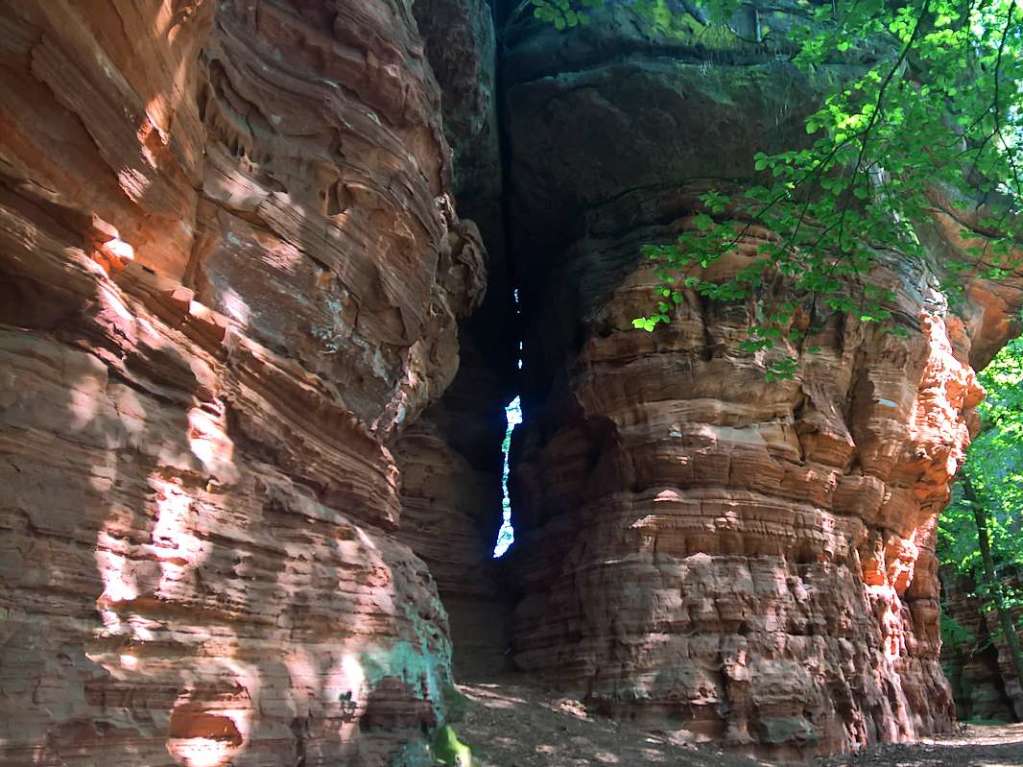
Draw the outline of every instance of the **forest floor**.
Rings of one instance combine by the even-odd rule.
[[[648,733],[624,723],[590,715],[580,702],[521,682],[515,675],[490,682],[460,684],[459,689],[467,699],[464,714],[453,726],[460,740],[471,748],[474,761],[481,767],[585,767],[606,765],[616,767],[754,767],[767,764],[725,754],[715,749],[675,742],[667,737]]]
[[[459,685],[466,699],[464,714],[453,726],[460,740],[471,748],[475,763],[482,767],[584,767],[606,765],[621,767],[760,767],[770,764],[724,753],[708,746],[681,743],[666,736],[648,733],[627,724],[593,716],[578,702],[511,678]],[[1023,724],[993,726],[963,725],[955,735],[914,744],[879,746],[854,755],[818,761],[818,767],[1023,767]]]
[[[978,725],[974,724],[962,724],[954,735],[928,739],[912,744],[886,745],[876,747],[855,755],[827,760],[822,763],[828,767],[838,767],[848,765],[852,767],[1018,767],[1023,765],[1023,724]]]

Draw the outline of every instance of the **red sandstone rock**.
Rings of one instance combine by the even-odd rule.
[[[450,208],[450,152],[440,131],[439,96],[406,5],[385,0],[320,3],[224,0],[69,2],[7,2],[0,10],[0,608],[0,761],[11,765],[420,764],[427,761],[423,733],[443,720],[451,676],[447,620],[427,567],[389,532],[399,523],[399,476],[386,441],[445,389],[457,365],[456,319],[478,302],[483,283],[480,237]]]
[[[483,282],[479,234],[452,211],[451,189],[466,192],[491,238],[500,237],[496,124],[484,4],[431,0],[430,48],[451,95],[442,111],[467,171],[454,185],[439,93],[407,5],[386,0],[109,0],[84,3],[12,1],[0,8],[0,758],[7,764],[424,764],[423,733],[443,720],[450,677],[450,635],[440,590],[468,659],[496,665],[503,647],[505,607],[486,556],[496,523],[502,404],[514,391],[507,290],[466,333],[469,361],[446,399],[413,424],[453,379],[458,353],[455,322],[478,303]],[[1019,287],[971,282],[963,318],[946,311],[920,268],[875,274],[896,289],[902,340],[832,315],[804,346],[794,382],[766,384],[763,359],[740,350],[751,307],[707,305],[689,295],[672,327],[650,336],[630,329],[647,304],[654,277],[635,265],[639,246],[685,226],[694,190],[711,178],[745,176],[755,148],[779,148],[798,134],[815,86],[757,50],[734,66],[716,68],[704,49],[649,39],[615,6],[616,23],[559,34],[512,27],[506,68],[515,251],[527,324],[526,409],[534,423],[517,442],[516,660],[607,711],[763,755],[803,755],[934,732],[951,722],[949,691],[939,668],[934,523],[968,439],[979,394],[969,363],[983,364],[1008,334]],[[963,247],[956,207],[936,198],[934,237],[942,247]]]
[[[767,354],[744,352],[740,344],[757,317],[754,302],[713,303],[689,291],[668,326],[651,333],[633,330],[632,319],[649,313],[657,277],[639,258],[643,243],[672,241],[691,219],[697,195],[709,186],[752,177],[754,152],[791,148],[802,140],[802,121],[819,83],[758,48],[710,51],[697,39],[658,39],[616,3],[600,21],[562,35],[520,19],[505,31],[512,249],[521,276],[526,333],[525,429],[518,443],[515,575],[524,593],[513,620],[513,650],[517,665],[617,716],[762,756],[797,759],[883,741],[911,740],[950,727],[954,715],[950,690],[939,665],[938,584],[934,551],[935,523],[977,421],[971,412],[982,396],[969,361],[982,365],[1012,330],[1007,315],[1023,302],[1019,282],[999,288],[974,281],[961,317],[948,309],[926,264],[885,260],[872,278],[897,292],[890,308],[907,335],[901,339],[794,295],[781,281],[755,298],[801,301],[800,314],[816,321],[802,346],[769,352],[794,354],[800,363],[793,381],[766,382]],[[920,221],[938,264],[948,248],[962,247],[936,211],[936,225]],[[749,259],[742,247],[709,275],[726,277]],[[824,67],[814,77],[841,77],[841,69]]]
[[[573,405],[544,446],[537,445],[517,472],[540,475],[540,482],[523,499],[529,510],[526,558],[519,565],[531,593],[516,613],[516,660],[617,713],[671,726],[748,751],[783,756],[838,750],[877,740],[910,739],[950,724],[951,700],[938,664],[937,591],[933,550],[935,520],[969,437],[961,413],[977,395],[972,371],[953,355],[940,318],[922,313],[918,330],[904,342],[848,323],[839,335],[826,331],[806,341],[821,351],[801,354],[802,370],[792,383],[765,383],[761,363],[726,340],[707,356],[700,355],[706,335],[726,335],[730,320],[711,308],[697,313],[687,301],[678,322],[654,335],[629,330],[655,280],[639,272],[592,321],[603,330],[589,339],[572,365],[568,385]],[[842,452],[821,449],[824,429],[841,435]]]
[[[397,536],[423,558],[433,573],[450,620],[455,667],[459,679],[491,676],[506,666],[508,642],[506,626],[510,610],[507,584],[500,584],[492,553],[501,521],[502,443],[506,427],[504,407],[514,397],[518,340],[504,249],[502,198],[502,163],[498,143],[495,36],[488,0],[417,0],[413,7],[430,63],[443,90],[442,107],[444,127],[455,154],[454,186],[460,212],[477,222],[487,246],[487,293],[481,308],[459,328],[459,371],[441,401],[433,406],[392,445],[402,476],[402,524]]]

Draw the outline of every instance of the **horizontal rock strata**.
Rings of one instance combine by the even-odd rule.
[[[789,148],[805,137],[802,121],[823,89],[857,70],[855,59],[829,61],[808,78],[787,64],[785,43],[755,45],[700,33],[667,39],[642,26],[625,2],[566,34],[532,20],[529,4],[498,2],[499,38],[485,0],[14,0],[0,5],[0,759],[4,765],[333,765],[414,767],[430,763],[429,742],[450,711],[453,637],[459,672],[478,676],[514,663],[616,717],[763,756],[798,758],[934,733],[950,726],[954,707],[940,666],[934,524],[976,422],[972,410],[982,396],[973,374],[1014,330],[1021,284],[969,282],[964,306],[952,312],[937,289],[936,263],[968,248],[973,216],[935,190],[933,220],[919,223],[931,262],[888,254],[871,279],[895,291],[896,337],[802,299],[798,317],[809,329],[793,381],[765,382],[770,356],[741,349],[757,306],[685,297],[671,326],[650,335],[633,329],[657,279],[639,257],[642,244],[670,240],[690,224],[700,192],[750,180],[754,152]],[[521,390],[527,422],[512,444],[517,545],[504,572],[489,560],[499,520],[504,405]],[[760,14],[782,40],[794,17],[781,5]],[[764,232],[756,232],[710,276],[728,276]],[[783,300],[791,289],[779,282],[757,300]],[[734,21],[742,36],[753,34],[748,7]]]
[[[1015,721],[1023,720],[1023,694],[1013,666],[1010,650],[1005,642],[995,613],[983,609],[982,600],[976,596],[976,584],[944,565],[940,571],[942,587],[943,617],[949,635],[942,647],[942,662],[955,694],[957,713],[960,719]]]
[[[447,620],[426,565],[392,535],[400,520],[400,473],[388,445],[451,381],[457,365],[456,319],[477,303],[483,287],[483,259],[475,227],[454,215],[450,193],[450,151],[440,129],[440,96],[407,5],[386,0],[321,3],[250,0],[77,2],[4,3],[0,15],[0,489],[0,761],[8,765],[423,764],[430,731],[443,721],[451,674]]]
[[[978,284],[962,319],[947,311],[929,266],[894,258],[871,278],[898,294],[890,307],[906,338],[889,335],[804,299],[799,312],[811,332],[795,353],[800,365],[793,381],[765,381],[766,354],[743,352],[740,343],[755,320],[755,302],[712,303],[688,292],[669,326],[650,334],[632,329],[632,319],[648,313],[657,278],[638,258],[643,243],[670,241],[689,224],[699,192],[752,177],[753,154],[795,145],[815,90],[851,65],[836,61],[809,80],[762,48],[737,46],[715,51],[697,42],[659,39],[619,7],[606,17],[566,36],[512,17],[506,62],[514,257],[520,259],[526,334],[526,424],[515,469],[519,547],[514,568],[523,593],[513,621],[513,656],[519,665],[587,698],[597,709],[663,729],[773,758],[798,758],[947,730],[954,716],[950,690],[940,667],[935,522],[975,425],[972,410],[982,395],[970,365],[1006,339],[996,287]],[[709,276],[727,276],[748,262],[744,248],[757,244],[756,234]],[[958,247],[939,222],[927,225],[936,249]],[[757,301],[785,300],[787,287],[779,283]],[[1018,285],[1007,300],[1018,305]]]
[[[505,253],[502,203],[503,173],[498,137],[495,28],[488,0],[419,0],[412,6],[426,45],[427,58],[441,85],[444,129],[454,151],[454,187],[460,214],[478,222],[486,247],[488,290],[480,308],[460,327],[459,371],[441,401],[429,409],[393,446],[402,473],[402,524],[399,535],[429,566],[450,619],[456,674],[461,680],[491,676],[506,666],[508,600],[492,555],[500,522],[503,457],[500,450],[506,426],[504,407],[515,395],[516,326]]]

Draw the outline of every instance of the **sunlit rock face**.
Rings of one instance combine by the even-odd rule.
[[[750,177],[753,152],[792,145],[820,82],[802,79],[768,48],[657,41],[617,2],[611,19],[564,35],[521,21],[522,3],[503,8],[503,77],[496,77],[489,6],[481,0],[416,0],[313,0],[50,0],[0,3],[0,730],[0,763],[16,765],[416,765],[430,763],[425,742],[446,716],[453,634],[465,673],[499,670],[505,660],[508,589],[487,560],[499,522],[503,407],[518,391],[510,271],[521,288],[526,348],[523,397],[529,427],[515,443],[514,660],[609,712],[767,756],[805,756],[947,728],[953,710],[938,659],[934,521],[967,443],[979,394],[970,365],[985,362],[1011,330],[1019,287],[973,283],[958,317],[944,307],[927,266],[892,257],[872,278],[896,290],[901,339],[803,304],[820,326],[805,341],[794,381],[767,384],[763,359],[740,352],[752,307],[706,304],[688,295],[673,324],[651,335],[632,330],[631,319],[648,308],[654,275],[638,261],[639,245],[676,234],[708,185]],[[954,208],[936,199],[935,224],[924,233],[935,252],[967,249]],[[848,61],[819,68],[821,82],[845,76]],[[486,270],[493,288],[474,319],[455,327],[481,300]],[[774,12],[762,19],[781,34],[790,20]]]
[[[752,176],[753,153],[788,148],[803,134],[802,122],[817,87],[770,51],[659,41],[619,8],[610,19],[564,35],[511,18],[505,64],[513,243],[526,321],[525,423],[515,463],[516,573],[523,595],[513,620],[514,661],[616,715],[759,755],[789,759],[946,731],[954,717],[950,690],[940,668],[935,523],[969,439],[972,409],[982,396],[969,361],[971,343],[998,347],[1006,333],[985,334],[984,314],[995,302],[974,302],[962,310],[965,320],[947,310],[928,267],[894,255],[871,278],[898,294],[892,306],[903,339],[803,300],[799,315],[809,329],[794,380],[768,383],[764,358],[739,349],[754,318],[752,302],[713,304],[688,293],[670,325],[650,334],[632,329],[632,318],[649,313],[656,276],[638,257],[641,244],[672,239],[691,217],[698,192]],[[733,258],[717,266],[720,277],[748,263],[756,231]],[[817,78],[842,77],[843,63],[820,69]],[[778,300],[792,296],[781,282],[769,288]],[[935,247],[955,247],[936,232]]]
[[[482,295],[483,262],[475,226],[456,217],[450,197],[450,151],[440,129],[440,95],[407,4],[385,0],[340,1],[8,2],[0,7],[0,480],[0,763],[15,765],[423,764],[428,734],[445,716],[444,692],[451,684],[447,620],[426,565],[392,535],[400,516],[398,467],[387,444],[451,382],[457,363],[456,323]]]

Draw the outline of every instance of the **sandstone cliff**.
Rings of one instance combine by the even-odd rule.
[[[511,14],[505,66],[514,260],[521,278],[526,352],[524,403],[528,428],[519,441],[516,575],[522,591],[513,626],[514,658],[523,669],[548,676],[609,713],[761,755],[798,758],[881,741],[909,740],[951,726],[952,696],[939,664],[938,593],[934,525],[969,440],[972,410],[982,395],[971,369],[1007,338],[1007,306],[1019,305],[1020,289],[973,284],[968,305],[953,314],[937,291],[934,265],[887,257],[872,278],[898,294],[890,307],[907,337],[887,335],[806,299],[799,309],[809,331],[793,381],[766,384],[764,353],[744,353],[738,344],[754,320],[754,301],[719,305],[688,293],[672,324],[651,334],[633,331],[631,319],[645,313],[657,277],[638,258],[642,243],[671,240],[694,213],[698,192],[753,177],[752,154],[798,143],[802,119],[821,83],[841,77],[854,62],[825,65],[811,81],[763,46],[708,47],[699,41],[659,40],[619,6],[599,22],[563,35]],[[936,262],[961,244],[944,213],[924,228]],[[725,275],[746,263],[741,252],[716,271]],[[786,297],[787,286],[779,282],[757,299]],[[769,20],[773,29],[788,23],[780,11]]]
[[[454,189],[460,213],[477,222],[486,245],[488,290],[480,308],[460,327],[459,371],[442,400],[405,431],[394,449],[402,472],[403,524],[398,534],[429,566],[450,619],[452,639],[459,649],[453,660],[460,679],[492,674],[506,665],[508,603],[491,555],[500,523],[502,456],[500,449],[506,427],[504,405],[515,396],[514,367],[517,337],[504,241],[502,160],[500,156],[495,28],[487,0],[419,0],[414,7],[428,58],[442,88],[442,117],[455,157]]]
[[[976,583],[946,566],[940,570],[944,613],[943,620],[952,625],[952,638],[942,646],[942,663],[953,689],[958,714],[961,719],[995,720],[1011,722],[1023,719],[1023,694],[1013,666],[1010,652],[998,625],[997,615],[985,609],[981,599],[976,596]]]
[[[687,297],[672,325],[651,335],[631,328],[656,281],[638,249],[686,227],[699,191],[750,178],[753,153],[791,144],[819,88],[856,64],[836,61],[808,80],[765,48],[658,39],[620,7],[600,23],[564,34],[531,21],[516,2],[499,6],[500,42],[484,0],[13,0],[0,6],[0,762],[15,765],[429,764],[428,741],[448,716],[453,662],[470,675],[504,665],[508,646],[518,667],[616,716],[775,758],[833,752],[880,740],[906,740],[949,727],[954,707],[940,666],[934,524],[968,440],[979,392],[973,373],[1009,335],[1020,287],[971,283],[966,306],[951,312],[935,287],[942,252],[965,249],[954,213],[938,212],[924,230],[935,259],[914,264],[893,254],[872,278],[894,289],[901,339],[804,302],[810,335],[794,381],[766,383],[764,357],[739,350],[754,308]],[[500,517],[502,407],[521,390],[528,422],[512,449],[518,543],[503,573],[488,560]],[[515,369],[520,329],[526,346],[524,371]]]
[[[428,568],[392,535],[400,518],[399,472],[387,442],[447,387],[457,367],[456,323],[482,296],[483,266],[477,230],[452,211],[450,151],[441,131],[440,95],[407,4],[382,0],[345,3],[191,1],[17,2],[0,7],[0,290],[2,405],[0,409],[0,605],[0,760],[5,764],[426,764],[425,737],[445,716],[445,694],[451,684],[447,621]]]

